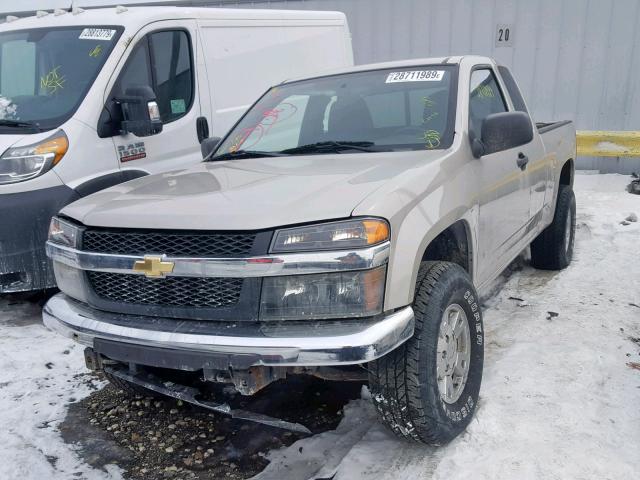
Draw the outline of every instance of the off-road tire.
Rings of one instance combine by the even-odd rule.
[[[129,382],[106,371],[102,371],[104,376],[113,386],[127,394],[128,396],[135,397],[154,397],[158,395],[157,393],[151,390],[145,388],[139,385]]]
[[[531,264],[536,268],[546,270],[560,270],[566,268],[571,262],[573,255],[575,237],[576,209],[575,196],[571,187],[567,185],[560,185],[553,222],[531,243]],[[567,244],[567,224],[568,218],[571,223],[568,234],[569,236]]]
[[[381,419],[396,435],[422,443],[436,446],[446,444],[465,429],[477,408],[483,368],[483,349],[484,339],[482,317],[476,292],[467,272],[456,263],[438,262],[422,262],[418,273],[413,307],[415,316],[415,331],[412,338],[385,356],[369,364],[369,385],[373,402]],[[457,304],[464,310],[469,327],[471,351],[467,381],[458,400],[454,403],[447,403],[441,398],[437,380],[437,344],[443,313],[451,304]]]

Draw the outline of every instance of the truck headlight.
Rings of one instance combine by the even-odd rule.
[[[54,273],[58,287],[62,292],[75,299],[86,302],[87,298],[85,290],[83,270],[71,267],[59,261],[53,261]],[[78,248],[80,243],[82,229],[74,224],[58,217],[53,217],[50,222],[48,240],[54,243],[73,248]]]
[[[68,150],[68,139],[63,131],[61,129],[52,136],[38,143],[22,147],[13,147],[6,150],[0,157],[0,184],[15,183],[31,179],[43,174],[59,162]]]
[[[383,304],[386,265],[370,270],[264,278],[263,282],[260,309],[260,319],[264,321],[348,318],[354,318],[371,316],[381,313]]]
[[[55,243],[70,247],[75,248],[79,245],[81,231],[79,227],[58,217],[53,217],[50,223],[48,236],[48,240]]]
[[[277,230],[271,248],[272,253],[308,251],[350,249],[355,248],[365,248],[389,240],[389,224],[384,220],[376,218],[358,218],[349,220]]]

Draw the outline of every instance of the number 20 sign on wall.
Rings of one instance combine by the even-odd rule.
[[[512,46],[513,42],[513,34],[514,34],[512,25],[508,24],[499,24],[496,26],[495,47],[508,47]]]

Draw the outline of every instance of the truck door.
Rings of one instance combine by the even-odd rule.
[[[136,36],[135,44],[111,91],[111,97],[124,96],[128,86],[150,85],[154,91],[163,123],[163,132],[152,136],[138,137],[132,134],[112,136],[121,168],[126,169],[135,168],[151,173],[156,173],[182,167],[196,163],[202,159],[198,134],[198,119],[201,115],[195,67],[196,49],[198,44],[196,40],[197,30],[194,21],[167,22],[155,22],[152,29],[148,27]]]
[[[545,200],[550,179],[551,167],[552,158],[546,156],[546,152],[541,138],[534,129],[534,140],[527,145],[523,145],[520,150],[527,156],[529,161],[524,172],[525,176],[530,192],[530,217],[532,224],[530,229],[534,227],[539,222]],[[499,66],[498,71],[502,79],[510,98],[514,110],[523,112],[529,114],[527,107],[515,80],[508,69],[503,66]]]
[[[521,148],[514,148],[482,156],[478,161],[482,163],[480,167],[479,222],[478,247],[480,258],[478,275],[481,281],[493,274],[496,269],[502,268],[508,252],[523,237],[526,224],[529,218],[530,193],[524,174],[516,164]],[[508,107],[493,70],[488,66],[475,69],[471,72],[469,99],[469,136],[471,141],[475,138],[480,138],[482,123],[487,116],[496,113],[506,112]]]

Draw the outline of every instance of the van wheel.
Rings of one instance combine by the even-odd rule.
[[[109,382],[112,385],[126,394],[131,397],[155,397],[159,395],[155,392],[145,388],[141,386],[127,381],[122,379],[103,370],[102,372],[105,377]]]
[[[575,237],[576,211],[575,194],[569,185],[560,185],[553,222],[531,243],[531,263],[535,268],[547,270],[560,270],[566,268],[572,260]]]
[[[369,373],[369,383],[373,402],[382,421],[398,436],[431,445],[443,445],[461,433],[469,423],[477,407],[483,367],[483,335],[482,316],[474,287],[467,273],[457,263],[439,262],[422,262],[419,270],[413,307],[415,316],[415,331],[413,337],[392,352],[370,364]]]

